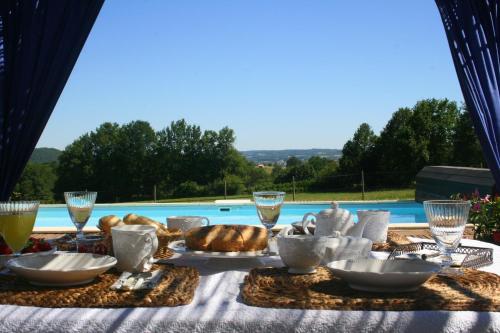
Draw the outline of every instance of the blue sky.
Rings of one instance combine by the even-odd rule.
[[[219,129],[226,125],[236,131],[238,149],[341,148],[362,122],[367,122],[378,133],[399,107],[413,106],[418,99],[435,97],[463,101],[437,7],[432,0],[407,1],[395,0],[373,1],[211,0],[128,1],[107,0],[104,5],[70,78],[37,146],[63,148],[79,136],[94,129],[105,121],[124,123],[139,119],[148,121],[158,130],[181,118],[207,129]]]

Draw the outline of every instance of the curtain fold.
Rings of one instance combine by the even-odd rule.
[[[474,124],[486,160],[496,182],[496,190],[500,192],[500,16],[500,0],[435,0],[442,19],[457,74],[466,105]]]
[[[0,5],[0,200],[7,200],[30,157],[67,81],[103,4],[104,0],[1,0]]]

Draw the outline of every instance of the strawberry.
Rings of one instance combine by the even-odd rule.
[[[0,244],[0,255],[7,255],[12,254],[12,251],[9,246],[8,246],[4,243],[2,244]]]
[[[48,251],[52,249],[51,245],[47,242],[43,240],[42,240],[39,245],[40,251]]]
[[[30,253],[44,251],[48,251],[52,249],[51,245],[46,241],[43,239],[36,238],[32,237],[30,237],[27,242],[21,253]],[[7,255],[12,254],[12,251],[9,246],[5,243],[4,239],[0,236],[0,255]]]
[[[32,253],[51,250],[51,248],[50,244],[43,239],[33,238],[35,237],[30,237],[26,245],[22,251],[20,252],[25,253]]]
[[[94,248],[94,253],[99,254],[105,254],[103,255],[107,254],[107,249],[105,245],[103,244],[97,244]]]
[[[78,252],[81,253],[88,253],[92,252],[87,246],[83,245],[79,245],[78,248]]]

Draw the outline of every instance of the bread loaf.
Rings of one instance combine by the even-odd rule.
[[[165,226],[161,223],[144,216],[140,216],[131,213],[124,216],[123,220],[125,224],[132,225],[147,225],[155,227],[156,230],[161,232],[166,231],[167,231],[167,227]]]
[[[266,229],[262,228],[244,225],[213,225],[193,228],[185,232],[185,237],[186,247],[191,250],[224,252],[255,251],[264,250],[267,246],[268,237]]]
[[[117,226],[124,225],[123,221],[118,217],[114,215],[107,215],[109,216],[104,216],[100,218],[98,223],[98,227],[104,234],[109,235],[111,234],[111,228],[115,226]]]

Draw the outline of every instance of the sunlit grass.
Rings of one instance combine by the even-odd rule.
[[[295,201],[346,201],[363,200],[361,192],[317,192],[313,193],[296,193],[295,197]],[[369,191],[365,192],[365,200],[415,200],[415,189],[387,189],[385,190]],[[215,200],[220,200],[224,199],[224,196],[209,196],[203,197],[180,198],[160,200],[157,202],[165,203],[198,202],[212,202]],[[235,195],[233,196],[227,196],[227,199],[251,199],[252,195]],[[293,196],[291,193],[287,193],[286,197],[286,201],[293,201]]]

